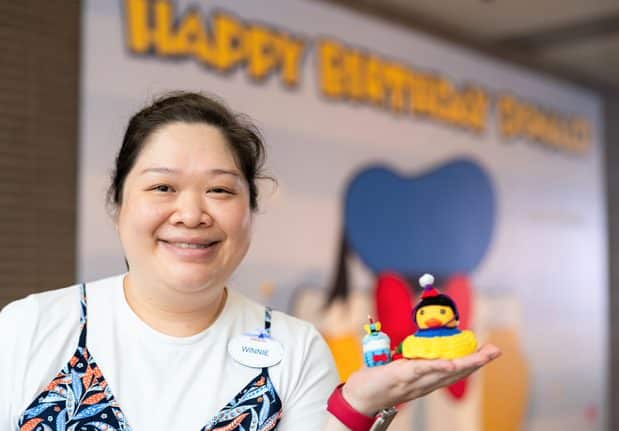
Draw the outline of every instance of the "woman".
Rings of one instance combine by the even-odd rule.
[[[8,305],[0,315],[0,429],[32,430],[268,430],[291,431],[368,429],[375,411],[415,398],[466,376],[500,354],[494,346],[486,346],[477,353],[455,361],[397,361],[389,365],[355,372],[345,385],[333,391],[338,381],[328,349],[314,328],[294,318],[267,309],[226,288],[227,281],[247,252],[257,199],[256,180],[261,177],[264,148],[255,127],[214,100],[195,93],[176,93],[158,100],[131,118],[118,156],[109,195],[114,221],[128,264],[127,274],[30,296]],[[330,413],[324,408],[331,393]]]

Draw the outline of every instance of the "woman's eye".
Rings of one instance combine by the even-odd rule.
[[[227,189],[219,187],[216,187],[208,190],[211,192],[219,194],[233,194],[233,192]]]
[[[170,186],[166,185],[157,185],[159,186],[155,186],[152,190],[154,190],[160,192],[168,192],[172,190]]]

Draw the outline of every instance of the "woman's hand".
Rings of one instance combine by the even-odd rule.
[[[485,345],[476,352],[467,356],[451,360],[418,360],[400,359],[386,365],[362,369],[352,374],[343,387],[343,396],[353,408],[370,417],[382,409],[397,405],[423,396],[439,388],[447,386],[466,377],[500,355],[500,351],[495,345]]]

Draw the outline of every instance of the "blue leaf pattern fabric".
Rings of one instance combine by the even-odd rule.
[[[269,417],[270,411],[270,402],[269,397],[263,397],[263,401],[261,406],[259,418],[260,422],[264,423],[267,419]]]
[[[210,421],[201,431],[226,431],[230,430],[263,431],[275,430],[282,415],[282,403],[274,389],[268,373],[268,369],[264,368],[261,373],[251,382]]]
[[[80,287],[81,325],[80,336],[77,349],[71,359],[22,414],[17,425],[16,431],[132,431],[108,385],[101,371],[86,347],[87,331],[87,305],[85,284]],[[249,383],[221,410],[199,431],[268,431],[275,430],[282,415],[282,404],[269,377],[268,368],[263,368],[260,374]],[[265,314],[265,332],[270,336],[271,310],[267,308]]]
[[[65,431],[66,429],[66,412],[61,411],[59,415],[57,416],[56,421],[56,431]]]
[[[81,316],[80,320],[81,328],[78,347],[70,360],[66,365],[31,404],[22,415],[19,421],[17,431],[69,431],[73,430],[88,431],[132,431],[127,423],[97,364],[89,353],[86,344],[86,299],[85,288],[82,284],[81,291]],[[95,426],[93,421],[101,425]]]

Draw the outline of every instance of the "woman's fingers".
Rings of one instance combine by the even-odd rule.
[[[448,386],[468,376],[479,369],[492,360],[500,356],[501,352],[496,346],[491,345],[487,345],[482,347],[476,352],[467,356],[449,361],[438,360],[426,361],[408,361],[410,365],[414,366],[416,378],[410,378],[406,392],[408,393],[407,398],[413,399],[431,392],[442,387]]]
[[[489,344],[483,346],[476,352],[472,354],[459,358],[454,359],[452,360],[457,370],[463,370],[471,368],[480,367],[484,365],[494,359],[500,356],[501,352],[496,346]]]

